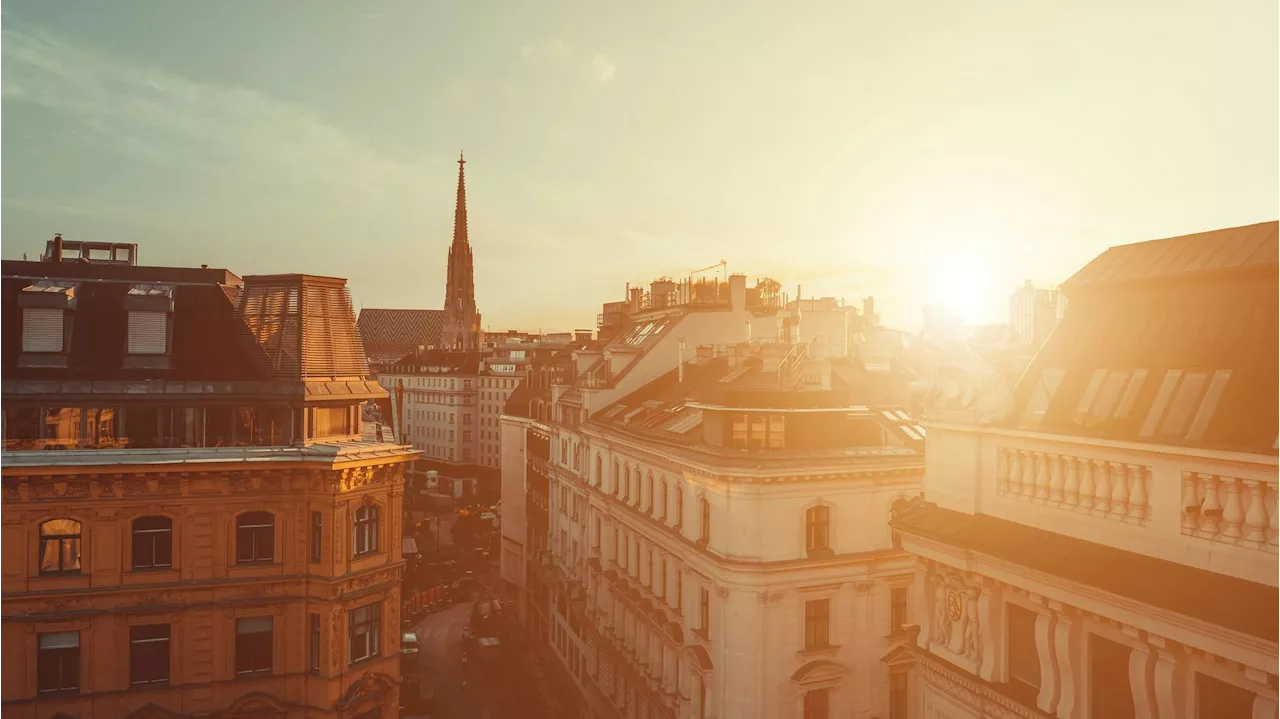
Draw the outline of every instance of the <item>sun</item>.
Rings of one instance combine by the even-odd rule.
[[[955,252],[943,252],[928,260],[929,270],[926,274],[928,283],[926,295],[928,304],[940,307],[968,322],[975,322],[990,318],[995,289],[993,285],[989,264],[975,253]]]

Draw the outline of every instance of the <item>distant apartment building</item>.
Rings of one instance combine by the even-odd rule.
[[[1010,297],[1009,312],[1009,322],[1013,329],[1015,341],[1025,345],[1041,346],[1065,314],[1067,303],[1067,298],[1060,288],[1036,288],[1028,279],[1022,286],[1016,288]]]
[[[253,716],[346,718],[396,715],[399,689],[400,521],[404,469],[417,453],[394,443],[361,440],[360,405],[387,395],[370,379],[344,280],[306,275],[237,276],[225,270],[136,266],[137,248],[122,259],[95,260],[94,246],[79,263],[55,247],[42,262],[3,261],[3,516],[2,605],[4,676],[0,683],[3,714],[20,718]]]
[[[1277,544],[1277,291],[1278,223],[1274,222],[1109,248],[1062,285],[1071,307],[1010,395],[982,396],[982,377],[953,374],[932,393],[925,424],[928,434],[923,497],[898,508],[892,523],[903,548],[915,555],[911,637],[885,655],[890,672],[905,673],[910,717],[1044,717],[1275,718],[1277,714],[1278,635]]]
[[[545,397],[532,403],[527,421],[510,404],[503,430],[546,438],[545,454],[521,456],[504,445],[504,516],[510,518],[516,483],[546,491],[545,509],[526,506],[523,515],[545,523],[545,534],[529,520],[523,537],[504,519],[504,578],[524,584],[526,619],[581,693],[583,717],[803,717],[884,714],[891,703],[889,672],[880,662],[897,627],[904,625],[911,561],[893,546],[887,523],[891,504],[917,493],[923,464],[920,429],[901,409],[860,404],[862,390],[879,379],[852,353],[824,359],[809,356],[817,336],[800,345],[784,340],[800,317],[768,279],[749,291],[745,277],[736,275],[723,282],[657,284],[659,295],[631,292],[625,309],[604,308],[601,340],[572,351]],[[520,575],[517,552],[525,552],[524,577]]]

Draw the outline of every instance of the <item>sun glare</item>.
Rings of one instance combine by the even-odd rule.
[[[929,303],[942,308],[968,322],[979,322],[991,319],[993,297],[999,292],[992,284],[993,279],[987,265],[981,258],[971,254],[959,253],[945,253],[931,260],[932,270],[930,274],[928,291]]]

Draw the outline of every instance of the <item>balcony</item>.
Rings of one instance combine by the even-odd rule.
[[[1277,457],[1026,432],[1014,430],[939,425],[931,429],[925,495],[959,496],[943,468],[965,461],[959,437],[965,435],[978,441],[975,511],[1077,538],[1274,586],[1277,549]]]

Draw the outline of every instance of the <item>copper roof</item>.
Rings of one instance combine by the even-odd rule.
[[[1108,249],[1071,277],[1063,286],[1069,290],[1081,286],[1111,284],[1152,279],[1182,277],[1218,271],[1271,267],[1274,274],[1278,259],[1278,231],[1280,223],[1274,221],[1118,246]]]

